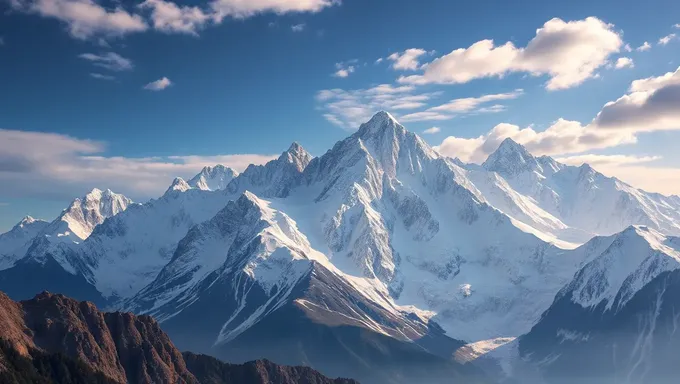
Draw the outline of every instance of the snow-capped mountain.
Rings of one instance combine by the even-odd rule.
[[[615,178],[606,177],[586,164],[580,167],[564,165],[547,156],[534,157],[524,147],[510,139],[505,139],[499,147],[481,166],[465,165],[470,172],[472,178],[490,203],[510,216],[536,230],[538,235],[547,234],[545,238],[561,246],[580,245],[596,235],[612,235],[632,225],[644,225],[669,234],[680,235],[680,197],[649,193],[633,187]],[[491,175],[483,170],[495,173]]]
[[[634,226],[614,236],[595,238],[580,249],[593,256],[556,297],[552,305],[529,333],[520,339],[520,351],[526,359],[535,363],[548,382],[560,382],[565,379],[578,380],[588,379],[593,382],[668,383],[677,381],[677,365],[680,361],[676,352],[680,344],[680,333],[676,332],[680,323],[680,238],[666,236],[648,227]],[[573,366],[579,366],[578,372],[574,371]]]
[[[239,174],[232,169],[223,165],[217,165],[213,167],[209,166],[204,167],[201,172],[191,179],[188,183],[191,187],[209,191],[222,190]]]
[[[534,157],[521,146],[507,139],[482,166],[466,164],[438,155],[423,139],[408,131],[387,112],[381,112],[316,159],[297,143],[265,165],[251,165],[240,175],[225,167],[206,168],[189,181],[176,178],[162,197],[138,205],[109,192],[76,200],[50,227],[49,236],[37,236],[29,244],[24,257],[0,274],[0,288],[16,297],[47,289],[122,309],[156,316],[181,347],[232,359],[236,356],[267,357],[289,364],[310,364],[333,376],[348,368],[373,382],[410,382],[426,378],[425,372],[405,362],[425,360],[444,382],[454,374],[477,375],[451,360],[451,355],[466,361],[499,344],[531,331],[565,286],[572,286],[584,306],[609,301],[624,290],[630,298],[666,271],[673,270],[673,239],[662,236],[677,230],[679,200],[641,191],[584,167],[569,167],[548,157]],[[334,353],[329,360],[318,356],[323,345]],[[648,244],[659,256],[643,261]],[[285,325],[286,333],[272,334],[273,324]],[[597,237],[578,247],[600,232],[611,237]],[[575,280],[577,272],[592,278]],[[627,244],[614,252],[616,243]],[[54,242],[54,237],[74,240]],[[639,226],[613,234],[631,225]]]
[[[95,188],[83,197],[75,199],[40,235],[48,236],[55,240],[72,241],[79,242],[88,238],[96,226],[102,223],[106,218],[111,217],[125,210],[132,204],[132,200],[120,194],[116,194],[110,190],[103,191]]]
[[[49,223],[45,221],[34,219],[28,215],[17,224],[9,231],[0,235],[0,269],[4,269],[10,267],[19,259],[24,256],[28,246],[27,243],[45,229]]]

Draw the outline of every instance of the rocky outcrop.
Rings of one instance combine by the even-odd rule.
[[[91,302],[80,302],[61,295],[44,292],[29,300],[16,302],[0,291],[0,383],[118,383],[219,384],[223,383],[258,384],[353,384],[357,382],[347,379],[330,380],[311,368],[280,366],[268,361],[257,361],[239,365],[227,364],[209,356],[187,353],[183,356],[153,318],[118,312],[110,313],[101,312]]]

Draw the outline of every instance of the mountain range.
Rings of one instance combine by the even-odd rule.
[[[599,365],[592,359],[588,378],[617,380],[624,376],[644,383],[650,372],[674,372],[673,359],[660,359],[655,355],[672,349],[677,318],[673,291],[680,254],[680,197],[649,193],[597,172],[591,166],[571,167],[546,156],[537,157],[509,138],[480,166],[441,156],[417,135],[406,130],[388,112],[381,112],[321,156],[314,157],[297,143],[266,165],[250,166],[240,174],[224,166],[208,167],[191,180],[175,179],[163,196],[140,205],[112,192],[95,190],[74,202],[52,223],[26,218],[0,238],[0,288],[16,299],[27,299],[44,290],[62,293],[111,309],[153,316],[179,347],[234,362],[265,358],[288,365],[308,365],[330,376],[350,376],[366,383],[453,382],[492,382],[525,374],[556,382],[573,379],[569,365],[588,358],[584,350],[610,357],[619,344],[628,349]]]

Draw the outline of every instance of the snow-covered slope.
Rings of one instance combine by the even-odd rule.
[[[588,261],[557,296],[551,306],[529,333],[520,339],[520,351],[526,360],[535,363],[548,382],[581,381],[585,378],[593,382],[670,383],[677,381],[677,365],[680,361],[675,352],[680,345],[680,333],[676,333],[680,321],[680,238],[666,236],[648,227],[634,226],[614,236],[595,238],[578,250],[589,254]],[[579,370],[572,370],[577,365]]]
[[[34,219],[28,215],[17,224],[9,231],[0,235],[0,270],[11,267],[18,259],[24,256],[30,241],[47,227],[49,223],[45,221]]]
[[[239,174],[232,169],[223,165],[217,165],[212,167],[208,166],[204,167],[201,172],[191,179],[188,183],[191,187],[209,191],[222,190]]]
[[[568,243],[581,244],[596,235],[612,235],[632,225],[644,225],[669,234],[680,235],[680,197],[649,193],[635,188],[615,178],[606,177],[586,164],[580,167],[564,165],[547,156],[535,157],[519,144],[510,139],[505,139],[499,147],[483,164],[481,168],[473,165],[466,166],[475,182],[490,203],[522,223]],[[485,174],[483,170],[495,172],[496,177]]]
[[[56,241],[72,241],[79,242],[88,238],[96,226],[104,222],[106,218],[111,217],[127,209],[133,202],[123,195],[114,193],[110,190],[102,191],[95,188],[83,197],[76,199],[40,234],[49,237]]]
[[[52,242],[44,236],[31,243],[25,260],[0,278],[22,275],[59,276],[58,286],[92,290],[117,308],[155,315],[181,340],[206,348],[222,348],[251,339],[274,319],[285,319],[298,326],[312,322],[322,333],[335,326],[355,327],[399,342],[443,344],[450,347],[421,347],[451,357],[451,338],[477,344],[460,353],[479,354],[492,339],[517,337],[530,331],[561,289],[574,281],[576,271],[590,271],[574,290],[586,306],[608,300],[624,291],[629,298],[663,271],[673,270],[672,241],[660,234],[674,229],[677,206],[676,199],[645,193],[583,167],[569,167],[546,157],[535,158],[513,141],[505,141],[483,166],[467,165],[439,155],[423,139],[408,131],[388,113],[382,111],[320,157],[314,158],[297,143],[265,165],[252,165],[236,177],[225,168],[206,169],[189,182],[177,177],[161,198],[123,210],[106,210],[86,197],[77,201],[58,219],[54,237],[76,239],[69,242]],[[647,227],[636,226],[612,237],[598,237],[576,249],[594,235],[649,222],[656,223]],[[645,259],[649,243],[659,257]],[[313,351],[314,340],[306,340],[306,352]],[[196,339],[197,323],[205,330]],[[628,244],[615,251],[617,242]],[[66,285],[72,277],[78,284]]]

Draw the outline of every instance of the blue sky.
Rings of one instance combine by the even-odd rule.
[[[596,168],[643,188],[664,193],[680,193],[679,115],[670,108],[677,99],[676,84],[680,84],[680,49],[680,3],[672,1],[635,1],[509,2],[498,1],[458,2],[443,0],[251,0],[131,1],[81,0],[0,0],[0,184],[0,231],[7,229],[27,214],[51,220],[69,201],[95,187],[110,188],[140,201],[160,195],[175,176],[189,177],[204,165],[221,162],[241,170],[250,162],[264,162],[296,140],[315,155],[320,155],[378,109],[386,109],[446,155],[480,162],[503,137],[513,137],[535,153],[551,155],[572,163],[591,161]],[[644,101],[631,104],[628,99],[635,91]],[[604,108],[607,102],[619,100],[619,104]]]

